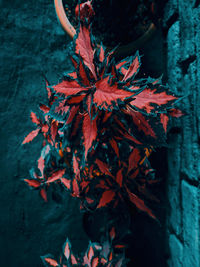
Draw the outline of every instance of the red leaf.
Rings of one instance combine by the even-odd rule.
[[[123,66],[123,65],[127,63],[127,62],[128,61],[124,60],[120,62],[116,65],[116,68],[117,70]]]
[[[97,208],[100,208],[105,206],[112,201],[115,196],[115,192],[112,191],[112,190],[108,190],[104,192],[103,192],[102,196],[98,205]]]
[[[64,177],[63,176],[65,173],[66,169],[63,169],[59,170],[55,172],[50,176],[46,182],[46,183],[50,183],[60,179]]]
[[[85,116],[83,122],[83,136],[84,140],[83,144],[85,148],[85,160],[87,157],[88,152],[92,146],[94,140],[95,142],[97,135],[97,124],[96,126],[97,116],[96,118],[92,120],[88,114],[86,115]]]
[[[47,193],[45,189],[43,187],[40,191],[40,194],[42,198],[43,198],[46,203],[47,201]]]
[[[116,141],[113,139],[112,140],[111,138],[110,143],[118,158],[119,158],[119,148]]]
[[[51,137],[53,142],[55,142],[56,134],[57,136],[58,126],[58,122],[54,120],[51,125]]]
[[[86,71],[83,64],[81,60],[80,60],[79,64],[78,73],[80,77],[82,83],[86,86],[91,86],[90,83],[89,79],[88,79]]]
[[[97,256],[96,258],[94,258],[92,262],[92,266],[90,267],[97,267],[99,263],[99,260]]]
[[[59,266],[58,262],[51,258],[44,258],[44,260],[52,266],[55,267]]]
[[[108,167],[107,164],[98,159],[96,159],[95,163],[97,164],[99,168],[102,173],[110,176],[114,178],[114,177],[110,172]]]
[[[40,130],[38,127],[36,130],[34,130],[27,135],[22,144],[28,143],[32,141],[38,134]]]
[[[141,142],[139,141],[127,132],[123,132],[120,130],[119,129],[119,133],[121,133],[123,137],[127,138],[127,139],[132,141],[136,144],[141,145]]]
[[[78,35],[75,42],[76,44],[76,48],[75,50],[76,54],[80,55],[83,60],[85,65],[89,68],[95,79],[96,81],[97,79],[96,73],[95,71],[95,67],[93,62],[94,58],[94,51],[92,47],[90,35],[90,30],[85,25],[81,25],[80,28]]]
[[[134,148],[129,157],[129,159],[128,172],[129,172],[134,169],[136,169],[140,166],[137,165],[139,165],[139,161],[141,160],[140,150],[136,148]]]
[[[30,179],[24,179],[25,182],[27,182],[27,184],[31,187],[37,188],[40,187],[41,183],[39,181],[32,179],[28,180]]]
[[[70,110],[69,116],[66,122],[66,124],[70,124],[72,121],[74,117],[77,113],[79,109],[79,107],[77,106],[72,106],[72,108]]]
[[[126,81],[127,80],[137,73],[140,66],[140,63],[138,55],[137,55],[133,61],[130,65],[129,68],[126,73],[123,79],[123,81]]]
[[[103,47],[101,44],[100,48],[99,57],[99,61],[102,62],[104,61],[105,56],[105,52]]]
[[[64,246],[64,252],[63,252],[65,257],[68,259],[69,259],[70,255],[70,245],[68,239],[67,240]]]
[[[145,212],[150,216],[155,219],[156,219],[155,215],[152,213],[151,209],[150,209],[145,205],[143,200],[142,200],[137,196],[134,194],[130,192],[128,188],[126,188],[129,196],[129,198],[134,205],[139,209]]]
[[[40,120],[39,120],[34,112],[31,112],[30,117],[33,123],[36,123],[34,124],[39,125],[40,124]]]
[[[75,178],[72,183],[73,190],[73,194],[72,195],[76,197],[79,197],[80,192],[79,191],[79,187],[77,182]]]
[[[60,83],[54,86],[53,85],[54,90],[58,93],[64,94],[67,97],[74,95],[76,95],[81,92],[86,91],[89,89],[84,87],[83,87],[80,85],[79,84],[76,80],[65,80]]]
[[[122,173],[123,169],[124,168],[120,169],[117,173],[116,178],[116,180],[120,187],[122,187],[123,177]]]
[[[137,126],[139,131],[142,131],[146,134],[144,135],[149,135],[155,138],[156,138],[156,136],[153,130],[150,125],[146,119],[141,113],[136,111],[130,111],[132,110],[128,111],[128,114],[130,114],[135,125],[136,124]]]
[[[56,113],[60,113],[61,112],[62,116],[65,112],[66,114],[69,109],[69,106],[66,105],[66,101],[67,101],[65,98],[64,100],[59,103],[59,104],[55,109],[55,111]]]
[[[155,89],[145,88],[144,90],[137,95],[134,96],[135,100],[131,101],[130,104],[140,109],[145,109],[147,113],[149,113],[156,108],[150,105],[151,104],[155,104],[158,106],[160,106],[166,104],[170,101],[177,99],[178,98],[172,95],[169,95],[165,92],[157,92],[157,90]]]
[[[39,106],[41,111],[43,111],[45,114],[49,112],[50,110],[51,109],[47,106],[43,104],[39,104],[41,105]]]
[[[112,112],[105,111],[105,115],[102,122],[105,123],[112,114]]]
[[[75,174],[78,174],[80,172],[79,167],[78,160],[77,162],[77,158],[74,154],[73,156],[73,169]]]
[[[71,181],[65,178],[61,178],[61,182],[63,183],[66,188],[70,190],[71,186]]]
[[[90,198],[87,197],[85,198],[88,204],[90,204],[94,203],[94,200]]]
[[[83,3],[80,3],[82,4],[76,6],[75,10],[75,14],[77,18],[79,15],[80,20],[84,21],[86,18],[89,19],[95,15],[95,13],[92,6],[91,1],[87,1]]]
[[[71,261],[73,265],[77,265],[78,263],[74,255],[72,253],[71,256]]]
[[[38,160],[38,168],[40,171],[43,177],[43,173],[45,165],[45,161],[43,157],[41,155],[40,158]]]
[[[163,126],[165,133],[167,132],[167,127],[169,119],[168,115],[161,113],[160,116],[160,120]]]
[[[68,104],[77,104],[81,102],[82,102],[86,95],[87,94],[81,94],[83,95],[75,96],[71,97],[68,101],[67,99]]]
[[[108,81],[109,81],[109,76],[107,77],[102,79],[96,82],[95,86],[96,88],[96,90],[94,94],[93,102],[99,107],[103,108],[108,108],[108,106],[113,106],[113,101],[116,105],[117,104],[117,100],[121,100],[122,101],[129,97],[133,95],[133,92],[131,92],[121,89],[119,89],[117,84],[110,85]]]
[[[48,99],[50,99],[52,95],[52,94],[51,90],[49,86],[49,81],[48,83],[47,79],[45,79],[46,84],[46,88],[48,95]]]
[[[71,136],[75,136],[77,133],[78,128],[81,120],[82,119],[82,115],[77,115],[77,116],[72,129]]]
[[[92,247],[93,246],[90,246],[87,257],[88,257],[88,258],[91,263],[91,260],[94,255],[94,251]]]
[[[49,129],[49,126],[46,124],[44,124],[41,129],[41,130],[43,133],[47,133]]]
[[[77,79],[77,73],[75,72],[71,72],[73,73],[67,73],[67,76],[69,76],[75,79]]]
[[[182,111],[178,109],[171,109],[169,112],[170,116],[178,118],[184,115],[184,113],[182,113]]]

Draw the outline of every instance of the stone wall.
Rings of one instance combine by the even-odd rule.
[[[200,266],[200,189],[199,185],[200,171],[200,1],[196,0],[168,0],[165,10],[164,27],[166,35],[167,51],[167,62],[168,82],[171,87],[175,91],[186,97],[181,100],[181,107],[185,109],[186,116],[178,123],[174,124],[169,135],[169,139],[170,147],[168,151],[168,183],[167,190],[169,206],[167,217],[167,234],[169,250],[169,256],[168,265],[171,267],[187,267],[192,266],[196,267]]]

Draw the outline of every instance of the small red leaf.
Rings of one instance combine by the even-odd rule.
[[[43,133],[47,133],[49,129],[49,126],[46,124],[44,124],[41,129],[41,130]]]
[[[55,140],[58,130],[58,122],[54,120],[51,125],[51,137],[53,142],[55,142]]]
[[[40,130],[38,127],[36,130],[34,130],[27,135],[22,144],[28,143],[32,141],[38,134]]]
[[[70,110],[69,116],[67,120],[66,124],[70,124],[72,121],[74,117],[77,113],[79,108],[78,106],[72,106],[72,108]]]
[[[184,115],[184,113],[182,113],[182,111],[178,109],[171,109],[169,112],[170,116],[178,118]]]
[[[45,161],[43,157],[41,155],[40,158],[38,160],[38,168],[40,171],[43,177],[43,173],[45,165]]]
[[[140,150],[136,148],[134,148],[129,157],[129,159],[128,172],[129,172],[134,169],[137,169],[139,165],[139,163],[141,159]]]
[[[78,263],[74,255],[72,253],[71,256],[71,261],[73,265],[77,265]]]
[[[98,257],[97,257],[93,259],[92,262],[92,266],[90,267],[97,267],[99,263],[99,261]]]
[[[68,239],[67,240],[64,246],[64,255],[68,260],[70,256],[70,245]]]
[[[44,258],[45,261],[49,264],[51,264],[49,265],[55,267],[59,266],[58,262],[51,258]]]
[[[94,51],[92,47],[90,35],[90,30],[85,25],[81,25],[80,28],[80,29],[75,42],[76,44],[76,51],[75,49],[76,54],[80,55],[83,60],[85,65],[89,68],[92,74],[96,81],[97,78],[95,70],[95,67],[93,62],[94,58]]]
[[[88,152],[92,146],[94,140],[95,142],[97,135],[97,124],[96,126],[97,116],[96,118],[92,120],[88,114],[84,117],[83,124],[83,134],[84,140],[83,144],[85,148],[85,160],[87,157]]]
[[[135,98],[134,100],[130,102],[130,104],[140,109],[145,109],[147,113],[149,113],[156,108],[155,107],[149,104],[153,104],[159,106],[167,104],[167,103],[176,99],[178,98],[172,95],[168,95],[165,91],[161,92],[157,92],[157,89],[155,89],[145,88],[143,91],[133,97]]]
[[[115,196],[115,192],[114,192],[111,190],[106,190],[108,191],[103,192],[102,196],[98,205],[97,208],[100,208],[105,206],[113,200]]]
[[[127,80],[137,73],[140,65],[139,59],[138,54],[130,65],[128,70],[127,71],[123,79],[123,81],[126,81]]]
[[[169,119],[168,115],[161,113],[160,116],[160,120],[163,126],[165,133],[167,132],[167,127]]]
[[[41,105],[39,106],[41,111],[43,111],[45,114],[49,112],[50,110],[51,109],[47,106],[43,104],[39,104]]]
[[[119,148],[116,141],[113,139],[112,140],[111,138],[110,143],[118,158],[119,158]]]
[[[46,183],[50,183],[60,179],[64,177],[62,176],[64,175],[66,170],[64,169],[60,169],[62,170],[59,170],[55,172],[50,176],[46,182]]]
[[[24,179],[25,182],[27,182],[27,184],[31,187],[37,188],[40,187],[41,183],[39,181],[32,179],[28,180],[30,179]]]
[[[64,94],[67,97],[74,95],[75,95],[81,92],[89,90],[87,88],[83,87],[80,85],[79,84],[76,80],[65,80],[60,83],[54,86],[53,85],[54,90],[58,93]]]
[[[73,190],[73,194],[72,195],[76,197],[79,197],[80,192],[79,191],[79,187],[77,182],[75,178],[72,183]]]
[[[34,124],[39,125],[40,124],[40,120],[39,120],[34,112],[31,112],[30,117],[33,123],[36,123]]]
[[[104,61],[105,56],[105,52],[103,47],[101,44],[100,48],[99,57],[99,61],[102,62]]]
[[[90,20],[90,18],[94,16],[95,14],[95,13],[92,6],[91,1],[87,1],[83,3],[77,5],[75,9],[75,14],[77,18],[79,15],[80,20],[84,21],[86,18]]]
[[[86,71],[82,62],[82,60],[80,60],[78,69],[78,73],[80,77],[81,81],[84,85],[85,86],[91,86],[89,79],[88,79]]]
[[[77,159],[77,158],[74,154],[73,157],[73,168],[74,172],[76,175],[79,174],[80,170],[79,169],[79,165]]]
[[[40,194],[42,198],[43,198],[46,203],[47,201],[47,193],[45,189],[43,187],[40,191]]]
[[[85,198],[88,204],[90,204],[94,203],[94,200],[90,198],[87,197]]]
[[[128,188],[126,188],[129,196],[129,198],[134,205],[139,209],[145,212],[150,216],[155,219],[156,219],[155,215],[152,213],[151,209],[148,208],[144,203],[144,201],[137,196],[131,192],[130,192]]]
[[[71,181],[65,178],[61,178],[61,181],[66,188],[70,190],[71,186]]]
[[[57,113],[61,113],[63,115],[65,112],[66,114],[69,109],[69,106],[66,105],[66,101],[67,101],[65,98],[64,100],[60,102],[58,106],[55,108],[55,112]]]
[[[136,124],[137,126],[139,131],[142,131],[146,134],[144,135],[149,135],[153,137],[154,138],[156,138],[156,136],[152,128],[147,120],[140,112],[130,110],[126,112],[126,113],[130,114],[135,125]]]
[[[90,246],[87,257],[88,257],[88,258],[91,263],[91,260],[94,255],[94,251],[92,247],[93,246]]]
[[[122,173],[123,169],[124,168],[120,169],[117,173],[116,178],[116,180],[120,187],[122,187],[123,177]]]
[[[98,159],[96,159],[95,163],[97,164],[99,168],[102,173],[110,176],[114,178],[114,177],[110,172],[108,167],[107,164]]]

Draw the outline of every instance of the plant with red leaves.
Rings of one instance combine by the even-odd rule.
[[[113,243],[115,236],[115,230],[116,229],[112,228],[109,235],[109,239],[103,242],[102,244],[90,242],[89,246],[84,255],[80,257],[75,256],[72,251],[70,242],[68,238],[63,246],[63,252],[58,261],[54,259],[54,257],[50,254],[41,257],[43,262],[46,267],[54,266],[63,267],[79,266],[92,267],[99,267],[103,266],[108,267],[126,267],[126,261],[124,255],[124,251],[125,245],[118,245]]]
[[[148,157],[154,147],[166,145],[166,135],[170,117],[182,117],[182,112],[174,107],[178,97],[171,93],[168,87],[162,85],[160,79],[144,78],[139,78],[139,71],[141,63],[139,53],[132,57],[128,57],[117,64],[113,56],[114,51],[106,52],[103,45],[97,46],[91,32],[90,18],[93,14],[90,0],[86,3],[78,7],[78,13],[80,17],[79,29],[74,40],[74,53],[71,57],[74,68],[73,72],[65,74],[61,82],[51,87],[47,82],[48,105],[40,105],[41,118],[31,111],[31,120],[37,127],[24,139],[23,144],[28,143],[34,139],[39,133],[43,134],[44,140],[40,158],[38,160],[36,170],[31,170],[31,179],[23,179],[32,188],[38,190],[45,201],[47,201],[47,188],[53,183],[61,184],[72,196],[81,199],[81,209],[92,210],[111,206],[117,209],[119,203],[132,203],[138,210],[146,213],[155,219],[155,215],[146,203],[150,200],[158,200],[148,191],[148,185],[156,181],[152,175],[152,171]],[[48,257],[43,260],[51,266],[68,266],[77,260],[68,253],[63,262],[63,258],[58,262]],[[96,260],[92,255],[87,266],[99,266],[100,259]],[[104,266],[118,266],[110,264]],[[70,246],[68,241],[65,247]],[[89,249],[94,249],[93,244]]]

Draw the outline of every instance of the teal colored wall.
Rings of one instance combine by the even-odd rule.
[[[192,266],[196,267],[200,266],[200,188],[199,184],[200,172],[200,1],[190,0],[169,0],[165,9],[165,18],[164,25],[166,33],[167,51],[167,65],[168,81],[171,87],[176,92],[188,97],[184,98],[181,105],[185,110],[187,114],[178,124],[176,124],[169,135],[170,148],[168,150],[168,180],[167,190],[168,198],[167,231],[169,254],[169,258],[168,263],[169,267],[187,267]]]

